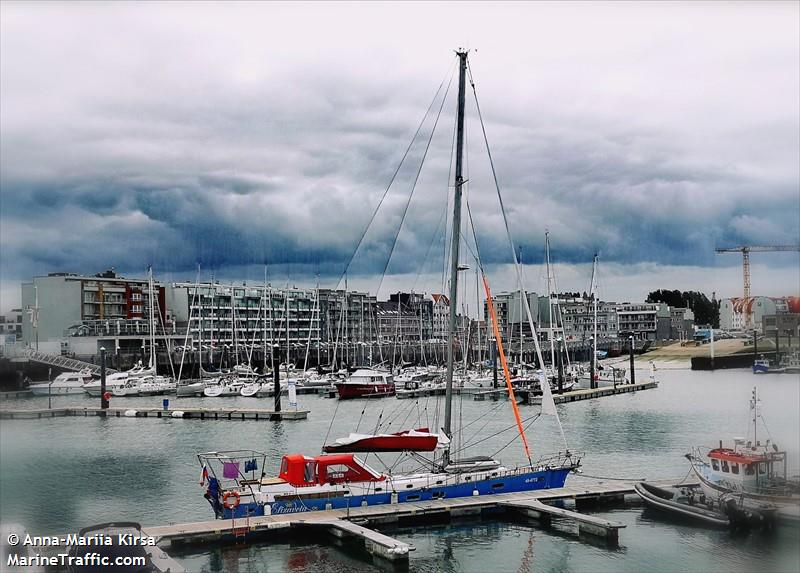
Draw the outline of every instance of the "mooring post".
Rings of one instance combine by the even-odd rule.
[[[780,363],[779,348],[779,330],[777,322],[778,322],[776,318],[775,342],[775,362],[776,366]]]
[[[758,358],[758,352],[757,335],[757,331],[753,329],[753,341],[754,351],[753,355],[754,361]]]
[[[498,380],[497,357],[497,349],[496,344],[492,344],[492,348],[493,370],[493,387],[494,389],[498,388]]]
[[[104,347],[101,347],[100,352],[100,383],[101,405],[101,409],[105,410],[109,408],[109,403],[106,397],[106,351]]]
[[[630,383],[635,385],[635,379],[634,358],[634,338],[632,334],[630,337]]]
[[[280,382],[280,348],[276,344],[277,361],[278,365],[273,367],[274,385],[274,412],[281,412]],[[287,378],[288,376],[288,363],[287,365]]]

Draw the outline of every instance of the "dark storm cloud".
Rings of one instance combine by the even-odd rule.
[[[439,37],[414,17],[422,6],[315,5],[311,20],[301,7],[279,4],[223,6],[199,5],[33,6],[3,3],[1,58],[2,273],[4,281],[56,270],[95,272],[109,266],[137,271],[152,262],[164,272],[191,274],[198,263],[219,274],[244,269],[250,278],[264,262],[296,275],[320,273],[328,283],[339,278],[450,62],[450,48],[463,41],[455,35]],[[789,243],[798,241],[798,40],[796,28],[784,23],[797,16],[797,6],[731,7],[586,6],[606,27],[594,28],[591,14],[574,14],[570,5],[464,5],[462,25],[481,22],[480,53],[473,55],[478,92],[512,230],[527,263],[541,263],[545,228],[551,230],[554,258],[563,263],[586,263],[597,250],[609,263],[706,266],[715,264],[714,246],[749,243]],[[403,226],[394,242],[433,120],[430,116],[349,269],[352,275],[439,273],[446,248],[443,223],[450,166],[455,88],[453,84]],[[510,255],[473,102],[468,91],[468,193],[483,260],[490,265],[508,263]],[[388,21],[417,30],[418,46],[376,24]],[[724,20],[726,25],[695,34],[683,27],[687,18],[695,22]],[[443,22],[452,15],[449,5],[433,5],[425,12],[432,21]],[[770,34],[741,34],[756,25]]]

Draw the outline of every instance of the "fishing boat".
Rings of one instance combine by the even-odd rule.
[[[787,454],[769,439],[762,443],[758,438],[757,423],[760,416],[759,409],[760,402],[755,387],[750,402],[753,438],[734,438],[733,448],[724,447],[721,439],[718,446],[704,454],[698,449],[687,455],[694,473],[708,498],[718,503],[732,495],[738,497],[742,506],[752,511],[763,511],[772,507],[776,508],[778,520],[800,524],[800,481],[797,477],[789,478],[787,474]]]
[[[335,383],[339,398],[343,400],[348,399],[370,397],[382,397],[395,395],[395,385],[393,377],[390,373],[382,371],[370,369],[358,369],[347,378]]]
[[[508,466],[491,456],[458,457],[465,448],[455,449],[450,442],[454,434],[453,411],[455,349],[458,332],[457,316],[459,256],[462,186],[465,182],[462,171],[467,52],[458,50],[459,82],[453,211],[451,230],[449,314],[443,426],[441,432],[431,432],[426,429],[351,435],[322,447],[326,454],[311,456],[295,453],[282,455],[277,476],[268,476],[264,470],[269,458],[267,454],[252,450],[218,451],[198,454],[205,497],[217,518],[229,519],[262,515],[298,513],[320,510],[407,503],[436,499],[481,496],[563,487],[568,474],[580,468],[581,455],[566,448],[562,451],[533,458],[519,411],[486,273],[482,267],[483,285],[499,358],[514,420],[509,429],[516,428],[527,460],[517,466]],[[375,370],[359,369],[346,381],[337,385],[341,398],[395,393],[391,374]],[[544,363],[520,268],[501,201],[501,206],[525,312],[540,365]],[[566,447],[566,442],[547,380],[542,376],[543,396],[541,413],[555,418]],[[393,452],[406,457],[412,467],[398,469],[381,461],[382,456]],[[365,461],[371,454],[385,469],[376,469]]]
[[[57,395],[74,394],[84,394],[84,385],[92,380],[92,373],[90,369],[85,369],[78,372],[65,372],[59,375],[51,382],[30,385],[29,389],[36,396],[46,396],[49,394]]]
[[[767,374],[784,373],[786,372],[786,368],[778,364],[774,364],[769,359],[763,358],[754,361],[752,369],[754,374]]]

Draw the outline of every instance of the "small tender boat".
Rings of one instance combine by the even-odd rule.
[[[85,369],[78,372],[65,372],[59,375],[51,382],[30,385],[30,389],[35,396],[59,395],[72,394],[83,394],[85,391],[83,386],[92,380],[92,373],[90,369]]]
[[[716,511],[712,506],[705,503],[705,496],[695,498],[693,491],[677,490],[673,488],[662,488],[645,482],[641,482],[634,485],[635,491],[647,505],[662,510],[704,523],[716,527],[728,527],[730,523],[728,516],[720,511],[718,505]]]

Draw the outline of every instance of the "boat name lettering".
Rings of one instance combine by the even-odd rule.
[[[277,507],[273,506],[271,513],[274,514],[281,514],[312,511],[309,507],[302,506],[297,507],[293,506],[289,506]]]

